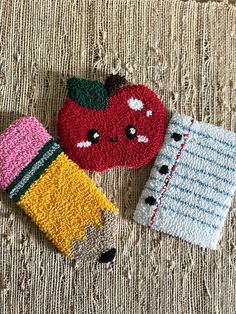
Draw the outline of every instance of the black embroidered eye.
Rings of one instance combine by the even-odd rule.
[[[136,128],[132,125],[131,124],[127,126],[125,130],[125,134],[127,138],[131,140],[135,138],[137,134]]]
[[[95,144],[99,142],[99,140],[100,136],[98,131],[94,129],[92,129],[87,132],[87,137],[88,141],[89,141],[93,144]]]

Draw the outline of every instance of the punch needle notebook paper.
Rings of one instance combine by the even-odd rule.
[[[236,134],[219,127],[209,124],[203,122],[199,122],[190,117],[182,115],[175,115],[171,120],[167,130],[163,146],[159,152],[149,178],[143,191],[134,214],[134,218],[136,222],[146,225],[150,228],[168,233],[205,248],[216,249],[227,214],[236,188]]]

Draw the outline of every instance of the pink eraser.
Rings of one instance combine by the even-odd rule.
[[[4,132],[0,134],[0,188],[6,189],[7,187],[31,161],[38,153],[47,142],[52,138],[46,131],[40,122],[36,118],[32,117],[21,117],[11,124]]]

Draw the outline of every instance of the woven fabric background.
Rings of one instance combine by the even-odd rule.
[[[143,82],[156,90],[170,112],[193,114],[200,120],[210,122],[236,132],[236,8],[225,3],[211,3],[182,2],[175,0],[131,0],[113,1],[91,0],[45,1],[39,0],[13,1],[1,0],[0,5],[0,127],[1,131],[19,115],[35,115],[47,128],[52,135],[56,136],[55,123],[56,115],[66,96],[66,78],[71,75],[103,81],[108,72],[125,74],[128,80],[135,82]],[[1,193],[0,226],[1,241],[0,256],[0,313],[33,313],[124,314],[155,314],[236,313],[236,203],[231,207],[224,231],[220,249],[214,252],[202,249],[165,234],[151,231],[134,223],[132,217],[138,198],[151,169],[151,164],[137,171],[124,169],[112,170],[102,173],[90,174],[103,192],[121,209],[117,239],[118,254],[115,262],[109,265],[82,262],[72,263],[60,254],[29,219],[8,198],[5,193]]]

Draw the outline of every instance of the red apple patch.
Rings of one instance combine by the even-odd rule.
[[[144,85],[128,85],[124,77],[117,75],[109,75],[104,85],[98,82],[74,78],[68,79],[68,97],[59,112],[57,124],[60,143],[69,157],[85,170],[100,171],[115,167],[123,167],[138,168],[148,163],[160,149],[164,138],[166,126],[166,112],[163,104],[154,92]]]

